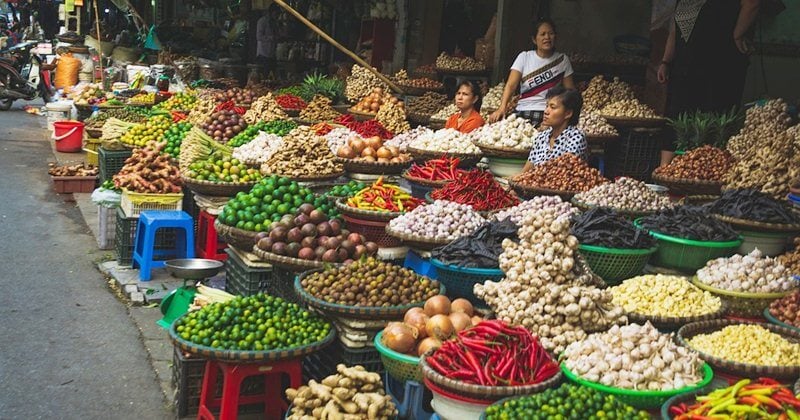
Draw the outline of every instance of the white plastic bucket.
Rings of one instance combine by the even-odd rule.
[[[57,121],[70,120],[71,118],[72,103],[68,102],[59,101],[46,104],[47,116],[47,126],[49,131],[54,131],[54,126],[53,124]]]
[[[794,235],[785,233],[773,233],[746,231],[739,231],[744,239],[737,252],[740,254],[745,255],[757,248],[766,256],[777,256],[784,253],[788,248]]]

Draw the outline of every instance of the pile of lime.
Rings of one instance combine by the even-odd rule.
[[[296,348],[320,342],[328,336],[331,326],[323,319],[310,313],[294,303],[290,303],[280,298],[261,293],[250,297],[237,297],[227,302],[208,305],[197,311],[191,312],[176,321],[176,332],[182,339],[197,344],[219,349],[239,351],[266,351]]]
[[[334,197],[338,198],[342,197],[346,197],[348,198],[354,195],[359,191],[366,188],[366,184],[362,182],[354,180],[350,180],[347,184],[333,186],[329,191],[324,194],[326,196]]]
[[[192,126],[189,122],[183,121],[172,125],[164,134],[163,139],[166,143],[166,147],[162,150],[174,158],[179,159],[181,143]]]
[[[280,136],[284,136],[298,126],[295,122],[288,120],[273,120],[275,121],[265,122],[261,121],[253,125],[251,125],[231,139],[227,144],[230,147],[238,147],[248,143],[256,137],[260,131]]]
[[[217,151],[207,160],[196,161],[190,164],[186,174],[188,178],[194,179],[199,181],[248,183],[261,180],[262,176],[258,169],[248,167],[248,166],[236,159]]]
[[[167,100],[158,105],[158,108],[171,111],[172,110],[185,111],[189,111],[193,109],[197,101],[197,97],[194,95],[182,92],[179,92],[174,94]]]
[[[151,141],[158,141],[161,139],[172,124],[171,117],[164,115],[157,115],[150,118],[143,124],[132,128],[120,137],[120,142],[127,144],[142,147]]]

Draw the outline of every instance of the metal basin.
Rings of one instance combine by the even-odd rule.
[[[647,187],[656,193],[665,194],[669,191],[669,188],[667,187],[655,184],[646,184]]]
[[[165,261],[165,267],[168,272],[175,277],[191,280],[199,280],[214,276],[223,268],[223,263],[219,261],[208,259],[176,259]]]

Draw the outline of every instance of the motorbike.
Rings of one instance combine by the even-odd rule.
[[[15,45],[0,52],[0,111],[9,110],[15,100],[32,100],[40,96],[46,103],[51,101],[54,91],[51,81],[50,72],[47,66],[37,54],[31,51],[39,43],[35,41],[27,41]]]

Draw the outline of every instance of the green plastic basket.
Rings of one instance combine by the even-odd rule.
[[[422,372],[419,366],[419,357],[416,357],[400,353],[388,348],[382,344],[382,330],[374,337],[374,346],[379,353],[386,372],[392,377],[400,382],[411,381],[416,381],[421,383],[423,377]]]
[[[648,230],[641,226],[641,218],[634,220],[635,227],[648,231],[650,235],[658,240],[657,250],[653,259],[653,264],[659,267],[675,269],[680,271],[693,273],[704,266],[709,261],[717,258],[731,256],[737,251],[743,240],[740,235],[737,240],[721,242],[709,241],[701,241],[679,238]]]
[[[771,323],[800,333],[800,327],[795,326],[784,322],[777,319],[770,311],[769,307],[763,310],[763,314],[764,318]],[[798,380],[799,385],[800,384],[800,380]]]
[[[431,259],[430,264],[436,268],[436,279],[447,288],[447,296],[453,299],[460,298],[464,298],[468,300],[475,306],[483,308],[487,307],[486,303],[482,300],[476,297],[473,290],[475,284],[481,284],[487,280],[498,281],[502,279],[505,275],[500,269],[474,268],[461,267],[454,265],[446,265],[442,262],[436,259]]]
[[[694,276],[691,281],[695,286],[720,298],[722,302],[727,308],[727,316],[750,318],[760,318],[764,312],[774,300],[781,298],[794,292],[794,289],[785,292],[763,293],[749,293],[732,291],[716,288],[700,281],[698,277]]]
[[[634,390],[617,388],[607,386],[581,378],[572,372],[562,362],[561,369],[567,378],[571,381],[583,386],[591,388],[606,394],[614,395],[620,401],[639,409],[658,409],[669,399],[674,396],[699,390],[711,383],[714,375],[710,365],[703,363],[703,379],[697,384],[673,390],[655,391]]]
[[[657,247],[646,249],[629,249],[609,248],[600,246],[581,244],[579,247],[579,252],[585,259],[592,271],[603,279],[610,286],[618,285],[624,280],[640,275],[643,271],[651,256],[657,251]]]

